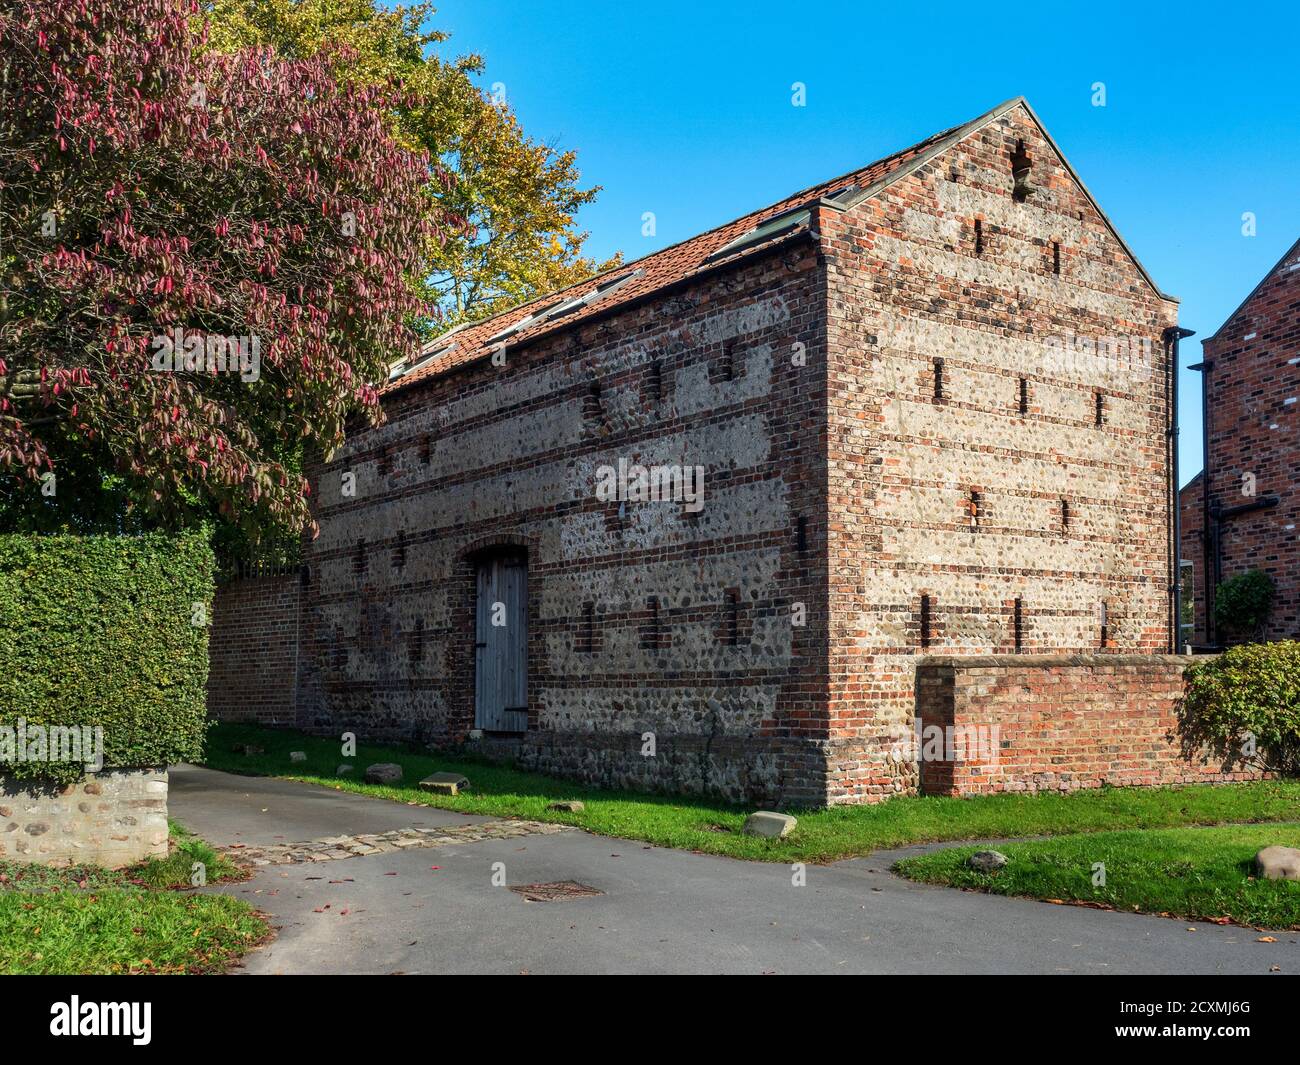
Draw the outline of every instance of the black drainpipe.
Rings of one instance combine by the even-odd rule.
[[[1188,369],[1202,372],[1202,425],[1203,439],[1202,504],[1203,580],[1205,611],[1205,644],[1211,647],[1215,646],[1215,637],[1213,605],[1216,583],[1214,569],[1215,548],[1212,542],[1216,532],[1211,522],[1211,493],[1210,406],[1209,399],[1210,377],[1214,364],[1213,359],[1205,359],[1201,362],[1193,365]]]
[[[1178,449],[1179,438],[1178,401],[1179,344],[1182,339],[1195,335],[1193,330],[1172,325],[1163,331],[1167,354],[1170,380],[1170,414],[1167,434],[1170,451],[1170,501],[1172,510],[1170,563],[1172,572],[1171,589],[1172,619],[1170,634],[1170,648],[1172,653],[1180,653],[1182,649],[1181,636],[1182,593],[1181,586],[1181,520]]]

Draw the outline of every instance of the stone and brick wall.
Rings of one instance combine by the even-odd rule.
[[[475,728],[475,553],[513,545],[526,551],[528,598],[528,731],[504,746],[521,764],[607,784],[787,802],[820,802],[825,772],[825,396],[823,368],[823,297],[814,246],[807,239],[528,345],[507,348],[504,365],[475,363],[389,397],[386,425],[354,436],[332,463],[312,471],[321,534],[306,550],[309,574],[299,670],[298,723],[310,728],[455,745]],[[705,500],[697,515],[678,502],[604,503],[596,497],[597,469],[620,461],[705,467]],[[343,494],[343,474],[355,474],[356,496]],[[806,346],[806,366],[791,358],[796,340]],[[803,627],[790,621],[796,602],[806,611]],[[654,736],[654,756],[642,754],[646,732]]]
[[[1210,536],[1217,537],[1218,573],[1211,573],[1211,584],[1257,568],[1271,575],[1278,589],[1265,639],[1300,638],[1300,245],[1298,241],[1215,335],[1204,342],[1204,387],[1208,390],[1210,470],[1206,485],[1212,507],[1227,512],[1221,522],[1211,522]],[[1193,517],[1184,517],[1183,538],[1186,551],[1203,530],[1200,511]],[[1203,615],[1206,586],[1202,584],[1198,593],[1198,612]],[[1240,509],[1272,499],[1277,504],[1256,509]]]
[[[1153,287],[1026,110],[1018,106],[847,214],[823,209],[820,221],[827,260],[829,327],[830,672],[831,801],[858,801],[915,791],[917,766],[888,758],[891,736],[913,718],[914,664],[922,654],[985,654],[1004,652],[1136,653],[1169,651],[1169,493],[1166,450],[1168,368],[1161,332],[1176,321],[1176,306]],[[1020,145],[1032,160],[1029,197],[1014,198],[1010,159]]]
[[[0,776],[0,859],[60,866],[90,864],[119,869],[153,856],[165,856],[168,852],[167,798],[168,780],[165,769],[108,770],[87,776],[82,782],[51,790],[31,790]]]
[[[209,643],[209,670],[207,686],[207,705],[210,716],[225,721],[288,725],[296,723],[295,704],[299,617],[302,583],[298,575],[243,577],[221,585],[215,597]]]
[[[1176,708],[1184,693],[1183,672],[1189,663],[1206,659],[1167,655],[1095,655],[1041,656],[938,657],[922,659],[917,670],[917,706],[922,754],[933,726],[943,730],[942,757],[920,760],[922,792],[935,795],[969,795],[1002,792],[1069,791],[1100,786],[1164,785],[1257,779],[1257,772],[1225,772],[1220,766],[1183,756],[1176,732]]]
[[[1168,367],[1161,336],[1177,309],[1153,287],[1023,105],[1014,105],[864,201],[819,202],[812,232],[506,349],[504,365],[478,358],[385,396],[386,425],[353,435],[338,457],[310,471],[321,534],[308,548],[297,657],[296,718],[301,727],[455,746],[474,730],[474,562],[480,551],[510,547],[526,552],[528,571],[527,731],[484,741],[528,766],[615,786],[701,792],[766,803],[857,803],[918,790],[918,765],[892,757],[891,737],[911,726],[917,657],[937,653],[1151,653],[1169,649]],[[620,461],[704,466],[707,500],[698,516],[673,503],[603,504],[594,494],[597,468]],[[1010,158],[1020,148],[1032,156],[1031,196],[1014,197]]]

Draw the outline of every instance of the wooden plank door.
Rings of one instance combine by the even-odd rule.
[[[527,725],[527,561],[519,554],[501,554],[482,558],[477,567],[475,727],[488,731],[523,732]]]

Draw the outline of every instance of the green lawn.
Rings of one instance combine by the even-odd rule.
[[[1099,904],[1117,909],[1161,914],[1188,920],[1231,920],[1258,928],[1300,929],[1300,882],[1253,879],[1253,856],[1267,845],[1300,846],[1300,826],[1288,824],[1103,832],[999,845],[997,849],[1009,857],[1008,865],[994,874],[977,873],[964,864],[976,847],[959,847],[900,861],[895,870],[911,879],[1014,896]],[[1104,863],[1104,884],[1094,886],[1094,863]]]
[[[169,856],[117,872],[91,867],[57,869],[0,861],[0,974],[218,973],[266,936],[266,925],[246,902],[222,896],[197,894],[173,889],[189,886],[194,861],[205,863],[207,883],[242,878],[244,872],[214,853],[207,844],[173,824],[173,848]]]
[[[678,848],[759,860],[825,862],[918,842],[1057,835],[1128,828],[1160,828],[1186,825],[1300,820],[1300,781],[1275,781],[1235,785],[1200,785],[1177,789],[1099,789],[1067,795],[1008,795],[966,798],[898,798],[879,805],[796,812],[799,827],[783,841],[744,837],[739,832],[749,809],[705,800],[602,790],[538,774],[448,755],[423,753],[392,746],[360,746],[356,756],[343,760],[337,740],[314,738],[293,731],[218,724],[209,735],[207,765],[232,772],[281,776],[375,796],[472,813],[569,823],[597,833]],[[459,770],[471,780],[471,790],[456,797],[429,795],[416,789],[420,778],[438,770]],[[398,788],[367,784],[360,779],[367,764],[392,761],[404,766],[405,780]],[[572,814],[546,810],[547,803],[564,799],[582,799],[586,810]],[[263,746],[265,754],[248,756],[231,751],[235,744]],[[344,760],[356,767],[354,778],[336,778],[335,769]],[[290,764],[289,751],[306,751],[307,763]]]

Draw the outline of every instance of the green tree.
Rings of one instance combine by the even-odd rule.
[[[355,52],[335,69],[339,79],[366,84],[399,78],[407,98],[393,113],[394,132],[401,141],[441,162],[450,179],[429,184],[429,206],[465,220],[469,225],[429,251],[434,271],[418,283],[420,295],[442,312],[435,331],[489,315],[618,265],[621,255],[600,263],[582,253],[587,234],[576,229],[575,214],[598,195],[599,187],[581,188],[575,154],[530,140],[507,103],[484,92],[475,80],[483,71],[483,58],[472,54],[445,61],[434,52],[449,36],[424,26],[436,10],[427,3],[383,9],[373,0],[208,0],[210,43],[219,50],[268,45],[285,57],[313,56],[335,43],[346,42]]]

